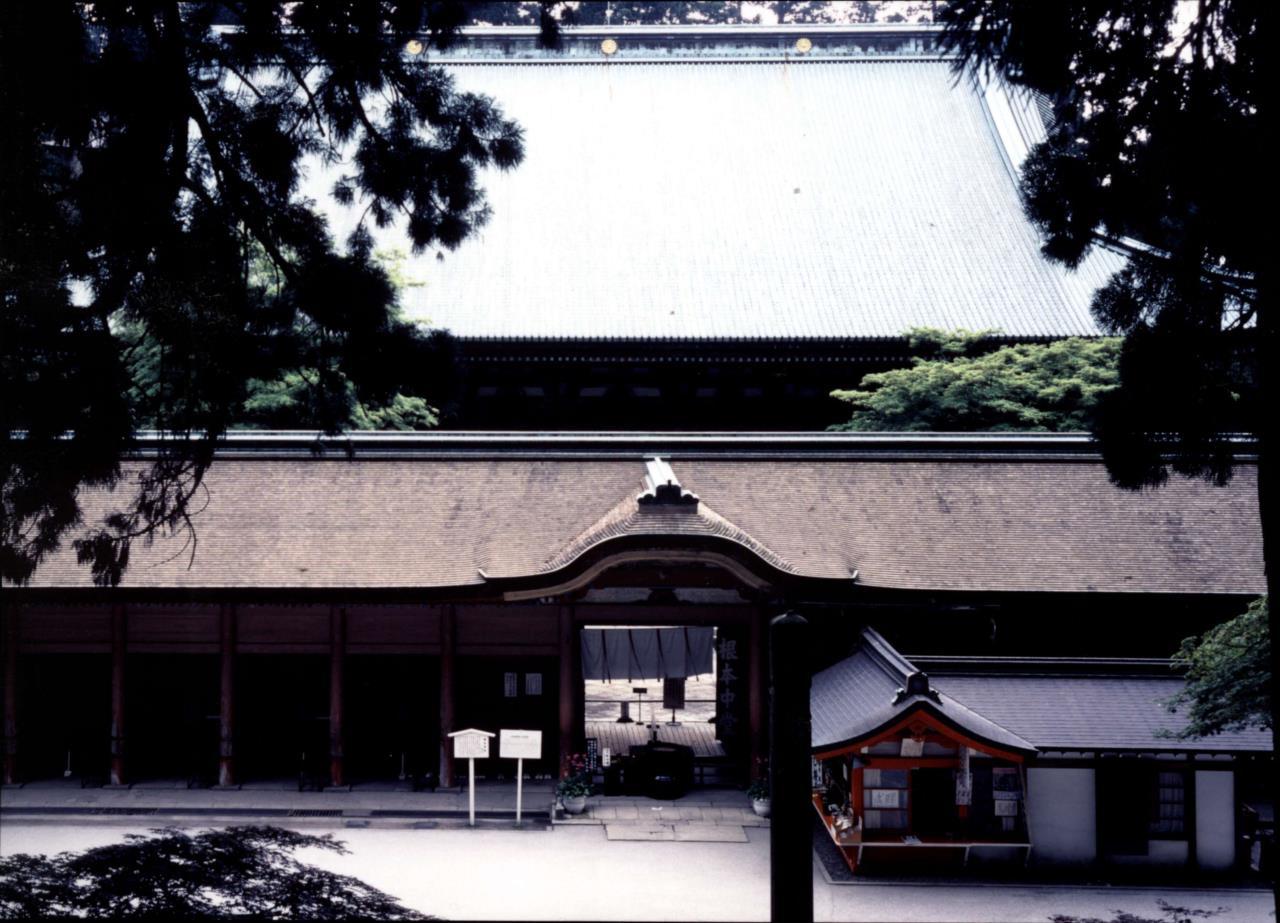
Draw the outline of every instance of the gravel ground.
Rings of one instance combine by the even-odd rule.
[[[318,865],[358,877],[422,911],[451,919],[608,920],[765,920],[769,913],[769,846],[767,829],[747,829],[747,843],[607,842],[603,827],[563,827],[552,830],[452,829],[425,830],[333,829],[352,851],[343,857],[317,851],[301,857]],[[1120,910],[1156,919],[1159,899],[1195,909],[1222,910],[1211,923],[1274,920],[1270,892],[1251,890],[955,883],[861,882],[855,885],[829,885],[816,866],[813,885],[817,920],[914,921],[1045,921],[1057,913],[1113,919]],[[0,854],[78,849],[119,841],[125,833],[146,829],[135,826],[38,825],[9,822],[0,827]]]

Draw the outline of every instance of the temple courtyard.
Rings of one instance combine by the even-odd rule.
[[[769,909],[769,828],[745,807],[741,791],[702,789],[674,802],[642,798],[595,798],[591,815],[567,823],[551,811],[549,783],[527,784],[522,827],[513,826],[514,786],[489,784],[478,789],[476,828],[467,827],[465,795],[457,792],[357,791],[337,793],[295,792],[282,788],[225,792],[151,788],[120,790],[29,787],[5,790],[0,815],[0,854],[51,853],[117,843],[126,835],[169,825],[191,829],[263,821],[312,833],[330,832],[349,846],[345,856],[310,849],[298,855],[307,862],[364,880],[418,911],[449,919],[549,919],[765,920]],[[815,838],[814,887],[816,920],[907,921],[1046,921],[1058,914],[1109,920],[1126,911],[1144,919],[1163,919],[1160,903],[1215,912],[1212,921],[1273,920],[1269,890],[1207,883],[1180,886],[1151,879],[1124,884],[1066,883],[1043,879],[1034,868],[992,877],[849,880],[823,858],[821,837]]]

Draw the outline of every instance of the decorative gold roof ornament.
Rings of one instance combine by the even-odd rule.
[[[405,51],[411,55],[420,55],[424,49],[424,46],[422,42],[416,39],[412,39],[405,44]]]
[[[618,44],[616,40],[612,38],[606,38],[601,42],[600,47],[603,54],[608,55],[614,55],[618,50]]]
[[[797,52],[802,54],[808,52],[812,49],[813,45],[812,41],[806,37],[799,37],[795,43],[795,48]]]

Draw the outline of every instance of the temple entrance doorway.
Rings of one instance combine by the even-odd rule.
[[[643,793],[655,776],[672,774],[640,765],[660,756],[677,767],[681,779],[672,780],[676,785],[727,785],[741,783],[741,751],[746,729],[736,689],[725,689],[725,679],[736,682],[740,668],[730,660],[722,672],[717,650],[732,633],[707,625],[584,625],[580,633],[583,692],[583,732],[588,760],[596,764],[595,776],[607,794]],[[737,644],[725,651],[736,659]]]

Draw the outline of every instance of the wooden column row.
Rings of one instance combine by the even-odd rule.
[[[329,739],[330,761],[330,785],[335,788],[345,786],[343,717],[344,713],[344,671],[346,655],[346,609],[333,605],[330,609],[330,668]]]
[[[109,785],[126,786],[125,710],[125,661],[127,637],[127,613],[123,604],[112,605],[110,616],[111,658],[111,705]]]
[[[457,633],[456,628],[456,608],[450,605],[445,607],[441,615],[440,628],[440,703],[439,772],[438,777],[440,785],[446,788],[454,787],[455,781],[452,738],[448,734],[455,730],[455,666]]]
[[[235,661],[236,639],[236,610],[233,604],[223,604],[219,609],[220,665],[219,727],[219,753],[218,786],[229,788],[237,784],[235,760]]]

